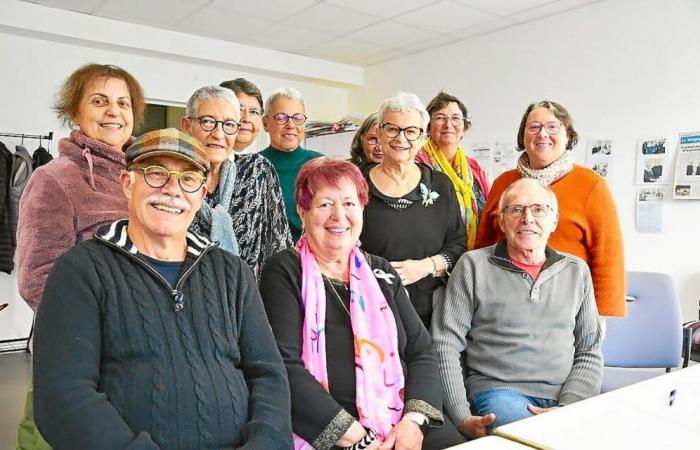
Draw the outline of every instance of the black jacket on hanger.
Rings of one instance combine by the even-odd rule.
[[[13,159],[13,153],[0,141],[0,271],[10,274],[13,268],[13,259],[15,244],[15,237],[11,230],[9,192],[12,179]]]

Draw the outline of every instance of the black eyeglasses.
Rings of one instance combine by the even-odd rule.
[[[552,121],[544,124],[537,122],[530,122],[525,125],[525,131],[529,134],[536,134],[540,133],[541,129],[544,128],[548,134],[553,135],[559,133],[562,125],[561,122],[556,121]]]
[[[502,209],[502,213],[506,214],[513,218],[518,218],[522,217],[525,213],[525,211],[529,209],[533,217],[537,218],[541,218],[547,215],[547,214],[552,207],[546,204],[533,204],[531,205],[512,205],[506,206]]]
[[[177,176],[179,186],[184,192],[191,193],[197,192],[202,186],[207,178],[200,172],[191,170],[181,171],[170,170],[161,166],[155,165],[153,166],[132,168],[131,170],[139,170],[143,171],[144,180],[151,188],[160,188],[164,186],[169,182],[171,175]]]
[[[239,123],[233,120],[220,121],[211,116],[205,115],[204,116],[194,117],[188,117],[188,119],[193,120],[197,120],[202,130],[208,132],[214,131],[218,124],[221,124],[222,130],[226,135],[232,135],[236,134],[239,129],[240,125]]]
[[[383,123],[378,126],[388,138],[397,138],[402,131],[407,141],[414,141],[418,139],[422,136],[424,129],[415,126],[411,126],[404,128],[402,128],[390,123]]]
[[[303,125],[307,120],[307,116],[302,113],[296,113],[291,115],[281,112],[272,116],[277,124],[284,125],[291,119],[295,125]]]

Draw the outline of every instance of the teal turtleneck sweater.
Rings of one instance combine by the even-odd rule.
[[[293,150],[289,151],[283,151],[270,146],[260,152],[262,155],[269,159],[277,171],[279,178],[288,219],[293,240],[295,242],[300,238],[302,231],[301,220],[296,211],[296,203],[294,197],[295,182],[298,173],[303,164],[312,159],[322,156],[324,155],[318,152],[306,149],[300,146]]]

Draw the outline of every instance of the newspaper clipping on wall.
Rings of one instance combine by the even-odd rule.
[[[663,203],[664,193],[662,187],[644,187],[646,188],[637,189],[636,194],[635,223],[637,232],[648,233],[658,233],[663,232]]]
[[[480,144],[475,146],[470,153],[469,156],[475,159],[488,175],[490,182],[506,171],[516,168],[516,164],[521,152],[517,151],[514,143],[510,143],[492,142],[494,143]]]
[[[674,199],[700,199],[700,131],[696,132],[680,133],[679,138],[679,148],[675,173],[673,196]]]
[[[613,155],[612,141],[608,139],[596,139],[587,141],[586,154],[586,163],[587,167],[598,173],[601,177],[608,179],[612,169]]]
[[[668,141],[666,137],[657,137],[648,139],[641,139],[636,150],[636,176],[635,183],[639,185],[658,184],[656,185],[667,184],[669,180],[667,162],[667,143]]]

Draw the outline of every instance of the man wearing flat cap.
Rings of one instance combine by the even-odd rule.
[[[146,133],[134,142],[126,154],[127,170],[121,173],[121,183],[129,205],[128,218],[110,224],[60,257],[47,281],[36,323],[34,363],[35,417],[41,433],[55,449],[291,449],[290,398],[285,370],[264,312],[252,273],[240,258],[222,250],[206,238],[186,231],[206,194],[205,179],[210,166],[201,143],[173,128]]]

